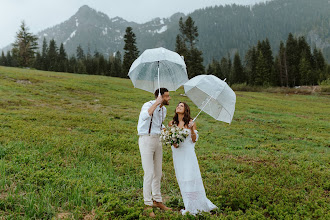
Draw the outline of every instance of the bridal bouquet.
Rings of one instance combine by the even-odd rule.
[[[172,127],[167,126],[165,130],[162,130],[160,138],[162,143],[166,145],[171,145],[175,144],[179,145],[179,143],[184,141],[187,136],[188,138],[189,133],[188,131],[175,125],[170,126]]]

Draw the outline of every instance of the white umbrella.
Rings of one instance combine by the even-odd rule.
[[[226,82],[212,75],[199,75],[189,80],[184,86],[185,94],[194,102],[201,111],[198,114],[194,119],[194,122],[202,110],[215,119],[224,122],[231,123],[235,110],[236,96],[233,90],[228,86]]]
[[[175,91],[188,80],[185,62],[181,56],[175,52],[168,50],[164,48],[160,47],[161,48],[148,49],[143,52],[133,63],[130,68],[128,75],[132,81],[135,88],[140,88],[140,89],[154,93],[156,89],[162,87],[166,88],[170,91]]]

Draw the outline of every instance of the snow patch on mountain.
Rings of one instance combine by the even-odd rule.
[[[157,33],[162,33],[166,31],[168,27],[167,26],[166,24],[165,26],[164,26],[157,30],[154,31]]]
[[[108,31],[107,33],[108,30],[106,26],[102,32],[103,35],[107,35]]]
[[[65,45],[67,42],[68,41],[75,36],[77,30],[73,31],[70,35],[70,37],[69,37],[65,40],[63,44]]]

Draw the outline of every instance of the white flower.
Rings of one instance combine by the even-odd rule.
[[[171,126],[173,127],[166,127],[161,133],[161,137],[160,139],[163,144],[168,145],[172,145],[176,143],[177,144],[184,141],[185,139],[189,134],[185,129],[180,128],[175,125]]]

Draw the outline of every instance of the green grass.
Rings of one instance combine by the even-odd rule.
[[[107,77],[37,71],[14,68],[0,67],[0,219],[72,219],[94,218],[99,219],[126,219],[143,218],[143,207],[142,188],[143,172],[141,164],[136,127],[141,105],[152,98],[152,94],[133,88],[131,80]],[[197,122],[200,138],[196,145],[196,152],[208,198],[219,207],[215,212],[198,216],[199,219],[329,219],[330,161],[330,96],[310,96],[267,93],[237,92],[236,111],[231,125],[216,121],[204,113],[199,116]],[[192,215],[183,217],[177,211],[183,207],[183,203],[175,176],[170,148],[164,146],[162,192],[166,204],[176,210],[173,214],[156,211],[157,217],[161,219],[193,219]],[[175,106],[180,101],[186,101],[191,107],[193,117],[199,111],[188,98],[180,95],[185,92],[181,89],[170,93],[172,98],[165,123],[171,120]]]

